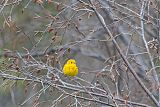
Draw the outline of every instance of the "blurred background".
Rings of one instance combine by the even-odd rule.
[[[154,97],[158,99],[158,88],[156,79],[159,78],[159,35],[160,28],[159,23],[159,6],[158,2],[151,0],[142,1],[140,0],[114,0],[116,1],[108,0],[2,0],[0,3],[0,107],[73,107],[111,107],[109,106],[122,107],[127,106],[132,107],[145,106],[143,107],[155,106],[153,102],[144,91],[130,72],[127,65],[125,64],[112,41],[113,38],[115,39],[125,57],[129,62],[141,80],[154,96]],[[79,71],[78,76],[71,78],[63,75],[62,70],[64,63],[71,58],[76,60]],[[93,6],[103,19],[107,27],[113,36],[112,39],[108,34],[102,25],[92,6]]]

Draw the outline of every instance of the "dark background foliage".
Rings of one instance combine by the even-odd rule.
[[[158,106],[160,94],[159,85],[159,35],[160,28],[159,23],[159,1],[149,0],[74,0],[2,0],[0,4],[0,107],[66,107],[106,107],[110,106],[121,107],[127,106],[132,107],[145,106],[143,107]],[[64,76],[62,70],[64,63],[71,58],[76,60],[79,70],[79,75],[73,78]]]

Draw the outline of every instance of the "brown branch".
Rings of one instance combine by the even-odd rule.
[[[53,87],[57,87],[70,90],[74,91],[78,91],[79,92],[88,94],[88,92],[86,92],[85,90],[77,88],[76,86],[74,87],[65,86],[63,85],[54,83],[54,82],[42,80],[43,79],[38,79],[34,78],[34,79],[25,78],[25,77],[23,78],[10,75],[6,74],[0,73],[0,78],[9,79],[9,80],[22,81],[20,80],[25,81],[23,80],[28,81],[30,81],[42,84],[42,83],[45,84],[49,85]],[[127,104],[126,103],[129,105],[132,105],[144,107],[151,107],[151,106],[144,104],[133,102],[128,100],[124,100],[117,97],[114,97],[114,100]],[[97,100],[85,98],[80,96],[75,96],[74,94],[74,96],[70,94],[69,94],[70,96],[75,97],[89,101],[93,101],[98,103],[108,105],[107,103]],[[90,93],[89,94],[100,97],[107,98],[107,99],[111,97],[110,96],[103,94],[101,94],[93,92],[89,92]],[[116,106],[111,105],[114,107]]]
[[[102,25],[107,34],[112,38],[112,41],[121,57],[122,57],[123,60],[126,64],[133,75],[139,84],[142,88],[147,94],[154,103],[158,106],[159,106],[159,103],[158,102],[153,95],[147,88],[138,76],[136,72],[130,64],[123,53],[120,47],[116,41],[114,37],[111,32],[106,25],[104,19],[103,18],[99,13],[94,7],[91,1],[92,0],[89,0],[89,1],[92,6],[89,5],[90,7],[95,13],[98,19]],[[106,38],[108,37],[106,36],[105,36]]]

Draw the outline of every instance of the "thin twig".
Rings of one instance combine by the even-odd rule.
[[[92,4],[92,6],[89,8],[92,8],[96,15],[98,19],[104,28],[107,34],[109,34],[109,35],[112,39],[112,41],[121,57],[122,57],[123,60],[126,64],[133,75],[139,84],[142,88],[147,94],[154,103],[158,106],[159,106],[159,103],[158,102],[153,95],[147,88],[141,80],[134,69],[132,67],[126,58],[117,42],[116,41],[114,37],[111,32],[106,25],[104,20],[102,16],[100,14],[94,7],[92,3],[91,0],[88,1]],[[107,35],[104,37],[108,38]]]
[[[145,39],[144,25],[144,19],[143,21],[144,17],[144,12],[145,6],[147,2],[145,1],[143,1],[142,4],[140,16],[141,18],[141,33],[142,31],[141,35],[146,49],[151,63],[152,71],[152,75],[156,84],[156,86],[160,87],[159,86],[159,81],[158,76],[156,72],[155,67],[153,60],[153,59],[149,50],[149,49],[146,38]],[[159,95],[159,101],[160,99],[160,88],[158,88],[159,93],[158,91]]]
[[[83,90],[78,88],[77,88],[72,87],[74,86],[70,87],[59,84],[55,84],[54,82],[49,81],[45,81],[37,79],[32,79],[17,77],[12,75],[1,73],[0,72],[0,77],[3,78],[11,80],[13,80],[20,81],[18,80],[22,81],[20,80],[25,81],[23,80],[28,81],[32,81],[33,82],[40,83],[40,85],[42,81],[44,85],[45,84],[49,85],[53,87],[57,87],[66,89],[74,91],[77,91],[83,93],[89,93]],[[151,106],[144,104],[134,102],[127,100],[128,101],[118,98],[119,97],[115,97],[114,99],[121,102],[126,103],[127,102],[129,104],[137,106],[146,107],[151,107]],[[97,96],[106,98],[110,98],[108,95],[96,93],[94,92],[88,92],[91,94]],[[76,85],[75,87],[77,87]]]

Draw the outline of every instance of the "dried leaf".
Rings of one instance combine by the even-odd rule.
[[[54,29],[53,28],[49,28],[48,31],[49,33],[53,31]]]
[[[67,50],[70,54],[71,50],[69,47]]]

